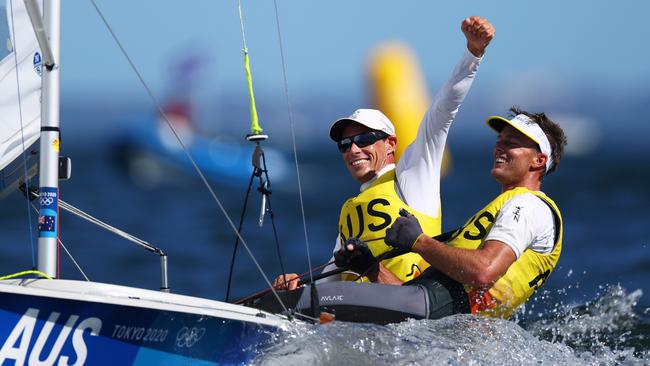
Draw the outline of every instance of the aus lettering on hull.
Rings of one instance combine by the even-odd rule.
[[[60,328],[58,335],[53,331],[62,314],[52,311],[45,322],[37,320],[41,310],[34,308],[28,308],[7,336],[0,350],[0,365],[4,365],[6,361],[13,361],[14,365],[41,365],[76,366],[84,364],[88,355],[87,348],[84,338],[84,334],[91,336],[98,336],[102,326],[102,322],[99,318],[91,317],[80,320],[80,315],[71,314],[63,325],[55,328]],[[72,347],[65,347],[72,352],[64,352],[64,347],[71,337]]]

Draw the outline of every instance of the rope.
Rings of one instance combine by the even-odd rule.
[[[234,304],[242,304],[246,302],[260,297],[266,294],[271,291],[269,288],[266,288],[257,292],[235,301]],[[308,279],[304,282],[301,282],[303,278],[309,275],[309,272],[305,272],[298,275],[297,279],[301,279],[299,282],[299,286],[302,285],[307,284]],[[330,261],[318,266],[313,268],[312,271],[317,271],[326,267],[334,263],[334,261]],[[279,287],[286,287],[289,282],[285,279],[283,283]],[[336,273],[332,273],[333,276]],[[328,271],[331,272],[333,271]],[[320,277],[323,278],[325,277]]]
[[[399,248],[394,248],[376,257],[376,264],[386,259],[390,259],[400,255],[405,254]],[[434,239],[441,242],[446,242],[450,240],[454,234],[461,230],[463,228],[461,227],[448,231],[432,237]],[[369,267],[362,273],[357,276],[353,281],[357,281],[367,274],[373,267]],[[385,239],[385,237],[380,237],[375,239],[365,240],[366,243]]]
[[[0,277],[0,280],[5,280],[14,278],[29,274],[35,274],[47,279],[52,280],[52,278],[46,274],[40,271],[36,270],[25,270],[27,271],[23,271],[15,273]]]
[[[208,182],[206,177],[200,169],[167,116],[133,62],[117,37],[115,33],[94,0],[89,0],[119,48],[148,94],[155,106],[159,114],[161,115],[181,146],[183,151],[189,160],[218,207],[225,217],[230,227],[237,235],[241,241],[246,251],[267,284],[271,287],[271,282],[264,272],[260,265],[243,238],[238,232],[232,220],[225,209],[225,208]],[[279,301],[281,299],[276,295]]]
[[[386,259],[389,259],[394,257],[398,255],[405,254],[399,249],[395,248],[395,249],[390,250],[376,257],[375,264],[379,265],[380,262]],[[355,282],[359,280],[363,277],[365,276],[372,270],[373,266],[370,266],[356,277],[352,280]]]
[[[256,176],[259,180],[258,190],[263,196],[263,216],[267,211],[271,220],[275,244],[280,266],[280,272],[284,277],[285,271],[281,253],[279,240],[270,198],[271,191],[269,189],[271,184],[265,157],[258,141],[255,153],[256,155],[259,150],[261,162],[253,162],[254,168],[250,178],[243,205],[238,230],[241,233],[249,199],[253,181]],[[232,281],[232,277],[239,240],[236,238],[231,259],[225,302],[229,302],[229,298]]]
[[[22,105],[21,93],[18,69],[18,58],[16,49],[15,34],[15,25],[13,7],[13,0],[10,0],[11,14],[12,38],[12,45],[14,57],[16,78],[16,86],[18,94],[18,107],[20,123],[21,140],[22,148],[23,172],[26,186],[29,187],[29,175],[28,177],[27,158],[25,152],[26,148],[25,144],[23,120]],[[31,247],[32,262],[32,266],[36,268],[34,237],[32,225],[32,220],[29,199],[26,199],[26,208],[28,214],[27,223],[29,234],[29,239]]]
[[[262,151],[262,157],[263,169],[261,173],[265,174],[266,179],[266,183],[265,185],[260,174],[260,189],[264,190],[263,195],[267,196],[266,203],[268,207],[267,211],[271,219],[271,223],[273,231],[275,245],[279,261],[280,268],[280,272],[284,277],[286,273],[281,253],[279,240],[274,218],[274,214],[271,203],[270,196],[271,193],[268,189],[271,185],[270,179],[268,175],[268,170],[266,165],[266,161],[264,153]],[[286,277],[285,280],[286,283]]]
[[[306,216],[304,206],[301,178],[299,166],[295,132],[295,124],[293,118],[287,76],[283,45],[282,41],[277,0],[274,0],[276,24],[283,73],[284,87],[288,112],[292,142],[294,160],[297,178],[299,198],[301,213],[306,249],[310,277],[310,281],[313,283],[313,278],[312,263],[306,221]]]
[[[244,66],[246,75],[249,97],[249,101],[251,117],[251,133],[255,135],[262,134],[263,130],[260,126],[256,109],[256,105],[255,100],[252,82],[252,78],[250,68],[250,61],[248,51],[245,47],[243,50],[244,54]]]
[[[251,132],[254,134],[258,134],[263,130],[260,128],[258,123],[254,97],[249,63],[248,51],[243,21],[243,13],[241,5],[241,0],[237,1],[243,44],[244,60],[244,65],[245,69],[249,94],[249,99],[251,111]],[[290,318],[290,313],[281,299],[273,287],[270,281],[266,276],[250,249],[244,241],[239,232],[237,234],[245,248],[251,257],[251,258],[262,274],[277,300],[280,304],[285,312]],[[231,226],[235,229],[234,225],[228,216]]]
[[[252,80],[252,75],[250,69],[250,61],[248,49],[247,47],[243,21],[243,14],[241,4],[241,0],[238,0],[238,9],[243,45],[244,68],[245,70],[247,85],[249,97],[249,102],[251,118],[251,132],[254,136],[262,133],[263,129],[260,127],[257,113]]]
[[[231,259],[229,274],[228,278],[226,294],[225,298],[225,302],[229,302],[229,299],[235,260],[239,241],[238,235],[235,239],[235,243],[233,247],[233,251]],[[242,228],[245,215],[254,177],[255,177],[255,171],[253,171],[250,178],[244,201],[241,214],[238,228],[238,232],[241,233]]]

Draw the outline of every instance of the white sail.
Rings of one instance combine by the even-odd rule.
[[[0,4],[0,59],[0,114],[0,170],[3,169],[39,138],[40,122],[41,71],[42,63],[41,56],[33,29],[29,17],[22,0],[7,0],[5,4]]]

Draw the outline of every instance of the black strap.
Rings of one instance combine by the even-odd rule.
[[[561,221],[559,216],[552,204],[545,199],[540,196],[535,195],[543,202],[549,207],[553,215],[554,223],[555,227],[554,238],[554,242],[553,249],[558,244],[559,240],[559,238],[562,227]]]
[[[315,281],[335,275],[346,271],[349,269],[342,267],[338,267],[335,269],[318,274],[314,274],[310,277],[308,277],[303,279],[298,282],[298,287],[313,283],[312,282],[312,277],[314,282]]]
[[[461,226],[457,228],[440,234],[433,237],[432,238],[438,241],[443,242],[447,242],[454,238],[463,228],[463,226]]]
[[[234,268],[240,237],[238,234],[235,238],[235,242],[233,246],[233,250],[231,258],[229,273],[226,292],[225,298],[225,302],[229,302],[230,298],[230,293]],[[237,232],[241,235],[246,212],[248,202],[253,182],[255,176],[256,170],[254,169],[251,175],[246,193],[244,200],[241,214]]]
[[[398,182],[396,171],[395,173],[394,182],[394,186],[400,199],[408,206],[409,204],[406,200],[405,196],[399,184],[399,180]]]

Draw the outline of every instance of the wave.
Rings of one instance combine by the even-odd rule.
[[[516,319],[512,321],[460,314],[437,320],[412,320],[385,326],[336,322],[318,326],[299,324],[286,332],[276,335],[268,348],[253,361],[258,365],[384,365],[548,365],[650,365],[650,324],[647,318],[650,308],[641,309],[636,305],[642,293],[639,289],[627,294],[621,286],[607,286],[595,300],[577,305],[561,305],[533,320]]]
[[[554,310],[552,316],[546,316],[529,323],[524,322],[520,324],[540,339],[569,346],[588,364],[631,364],[650,364],[650,322],[648,318],[650,308],[639,307],[638,303],[643,293],[638,289],[628,294],[621,285],[610,285],[603,288],[602,292],[595,300],[572,306],[557,306]]]

